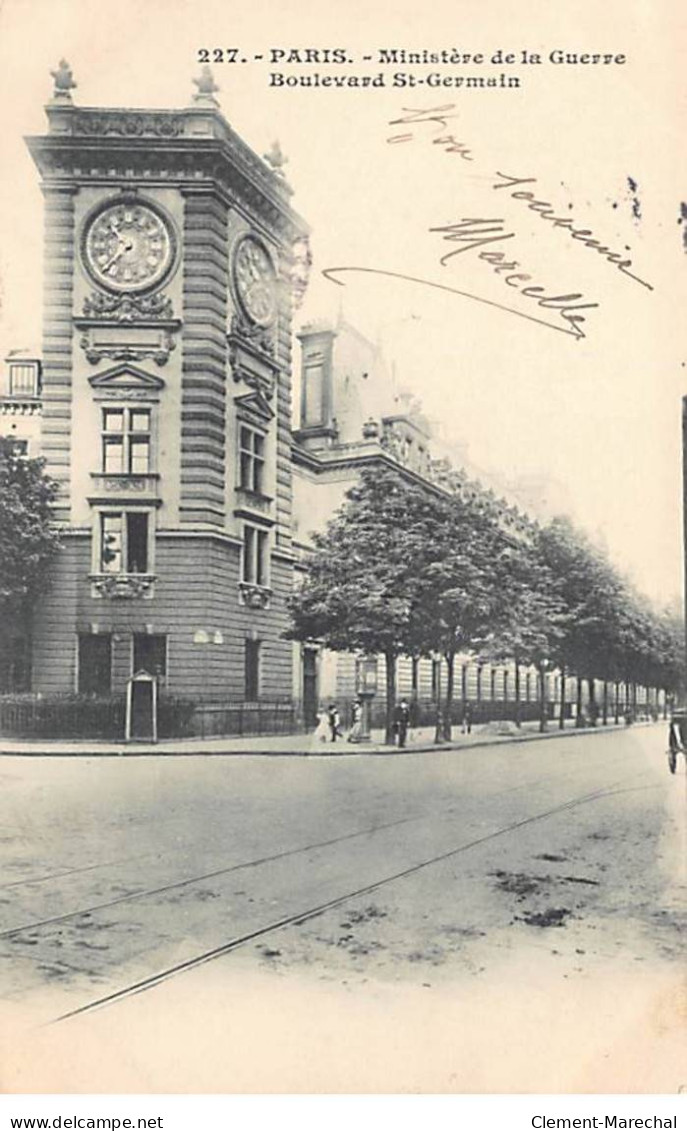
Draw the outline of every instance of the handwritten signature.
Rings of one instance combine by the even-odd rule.
[[[583,326],[586,320],[582,312],[599,308],[600,303],[584,301],[583,293],[547,294],[544,287],[533,283],[532,277],[517,259],[508,257],[501,248],[489,247],[515,238],[516,232],[506,230],[504,218],[463,217],[452,223],[430,228],[430,233],[441,235],[443,240],[458,245],[440,257],[439,263],[444,267],[455,257],[472,251],[509,287],[544,311],[554,311],[560,321],[552,321],[516,307],[493,301],[468,291],[408,274],[375,268],[351,266],[328,268],[322,272],[327,280],[344,285],[336,276],[349,272],[372,274],[401,279],[435,289],[456,294],[529,320],[579,339],[586,338]],[[619,254],[596,239],[592,230],[577,227],[573,218],[556,216],[554,207],[550,202],[538,199],[533,192],[519,187],[538,183],[535,177],[515,177],[496,171],[492,190],[513,190],[508,194],[556,228],[561,228],[584,247],[602,256],[603,260],[651,291],[653,286],[628,269],[633,266],[632,260]],[[406,128],[386,139],[389,144],[401,144],[414,140],[417,126],[434,126],[429,143],[443,147],[446,153],[471,162],[476,159],[468,144],[449,131],[449,120],[456,117],[454,103],[426,109],[403,109],[404,116],[390,121],[390,126]]]

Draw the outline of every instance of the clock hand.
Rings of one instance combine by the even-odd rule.
[[[104,273],[108,271],[118,260],[125,252],[132,250],[133,246],[133,242],[121,239],[115,252],[107,262],[102,266],[101,271]]]

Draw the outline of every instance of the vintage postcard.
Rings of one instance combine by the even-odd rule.
[[[682,508],[685,277],[684,8],[667,0],[450,3],[178,0],[3,0],[0,10],[2,109],[0,392],[0,955],[3,969],[0,1086],[5,1093],[677,1093],[685,1085],[685,706]]]

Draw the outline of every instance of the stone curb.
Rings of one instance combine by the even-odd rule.
[[[486,747],[540,741],[624,732],[629,729],[622,724],[612,724],[606,727],[557,729],[544,732],[530,732],[513,735],[488,735],[469,742],[426,743],[402,748],[381,745],[352,747],[344,742],[336,751],[314,752],[307,750],[277,750],[268,748],[244,749],[204,749],[200,738],[198,749],[170,750],[164,745],[149,746],[132,743],[115,749],[113,744],[105,750],[91,747],[81,750],[66,750],[60,747],[28,750],[0,748],[0,757],[62,757],[66,758],[141,757],[274,757],[340,758],[405,756],[422,753],[461,752]],[[636,722],[633,727],[659,725],[648,721]]]

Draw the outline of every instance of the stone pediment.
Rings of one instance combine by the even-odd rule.
[[[269,403],[261,391],[257,390],[256,391],[235,397],[234,401],[238,411],[260,418],[264,422],[268,423],[274,418],[274,412]]]
[[[119,390],[127,392],[143,392],[154,395],[164,388],[165,382],[157,376],[153,375],[138,367],[126,363],[122,363],[106,371],[89,377],[89,383],[93,389],[103,392],[113,393]]]

